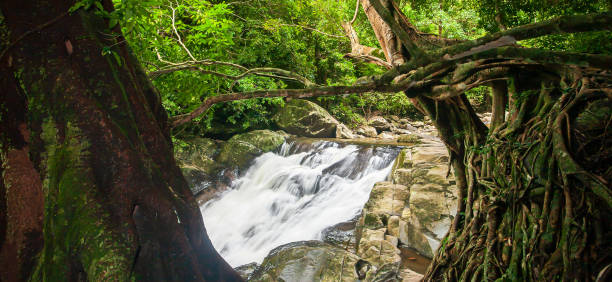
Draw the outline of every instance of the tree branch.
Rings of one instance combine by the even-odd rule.
[[[572,33],[603,30],[612,30],[612,11],[608,11],[600,13],[583,15],[563,16],[559,17],[543,22],[525,25],[492,34],[487,35],[475,40],[468,41],[440,49],[432,53],[432,57],[437,58],[442,57],[445,55],[453,56],[469,50],[475,47],[480,46],[499,39],[505,36],[512,37],[516,41],[539,37],[547,35],[563,33]]]
[[[181,37],[176,28],[175,21],[175,15],[176,11],[174,7],[171,5],[169,6],[172,11],[171,21],[172,27],[174,32],[177,37],[177,40],[178,42],[186,52],[193,61],[197,61],[197,60],[192,54],[182,41]]]
[[[370,2],[376,11],[379,15],[385,22],[393,32],[400,40],[402,44],[406,49],[412,58],[417,58],[421,60],[425,60],[428,56],[425,52],[418,47],[416,45],[410,38],[408,34],[399,24],[395,19],[388,9],[383,6],[379,0],[370,0]]]
[[[213,105],[218,103],[248,99],[257,98],[288,97],[295,98],[303,98],[325,96],[366,93],[374,91],[388,93],[398,92],[403,90],[403,86],[393,85],[384,85],[378,86],[374,83],[354,86],[334,86],[304,89],[291,89],[265,90],[237,93],[226,94],[218,96],[211,97],[202,102],[198,108],[190,113],[173,117],[172,119],[172,127],[174,128],[190,121],[204,113]]]
[[[284,26],[297,27],[304,29],[313,31],[330,37],[339,38],[344,38],[344,36],[337,35],[331,34],[321,31],[317,29],[306,26],[295,24],[280,24],[280,26]]]
[[[257,68],[249,69],[243,66],[237,64],[226,62],[210,60],[193,61],[189,61],[181,63],[174,63],[163,60],[163,62],[170,64],[170,66],[166,68],[160,68],[160,70],[147,73],[151,79],[155,79],[162,75],[184,70],[191,70],[213,75],[234,81],[234,83],[230,89],[234,86],[235,82],[249,75],[255,75],[281,79],[292,80],[297,81],[308,87],[316,86],[317,85],[304,77],[294,72],[276,68]],[[209,66],[212,65],[222,65],[234,67],[244,71],[244,72],[238,75],[232,75],[210,70],[203,69],[199,66]],[[281,75],[270,75],[265,73],[275,73]]]
[[[355,9],[353,17],[349,23],[351,26],[354,23],[358,15],[360,4],[359,6],[360,0],[356,0]]]
[[[358,60],[363,61],[385,67],[387,69],[391,69],[393,66],[391,64],[384,60],[380,58],[373,56],[369,55],[365,55],[350,53],[348,53],[343,56],[346,58],[350,58]]]

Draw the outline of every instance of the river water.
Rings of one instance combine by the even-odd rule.
[[[261,263],[270,250],[278,246],[295,241],[321,239],[323,229],[341,222],[350,220],[360,213],[375,182],[384,181],[389,174],[394,160],[399,152],[400,148],[391,146],[371,146],[355,145],[318,140],[295,140],[284,144],[275,152],[266,153],[255,159],[245,173],[232,184],[232,188],[215,199],[209,201],[201,207],[207,231],[213,244],[222,257],[234,267],[253,262]]]

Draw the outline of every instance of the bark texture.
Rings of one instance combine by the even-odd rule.
[[[0,2],[3,51],[0,63],[1,178],[0,188],[0,281],[42,280],[59,281],[122,281],[133,280],[156,281],[232,281],[241,279],[217,253],[208,238],[199,209],[173,157],[167,117],[158,95],[129,49],[120,36],[110,38],[104,28],[109,24],[92,9],[67,13],[74,1],[11,1]],[[100,52],[104,46],[113,46],[111,54],[104,56]],[[112,11],[112,3],[104,0],[103,9]]]
[[[398,9],[384,0],[362,0],[363,6],[389,62],[398,67],[380,76],[377,81],[392,81],[406,85],[407,95],[415,98],[436,125],[441,138],[448,147],[459,193],[457,214],[425,277],[426,281],[479,281],[500,279],[510,281],[550,281],[555,280],[606,281],[610,279],[612,266],[611,248],[612,204],[611,136],[608,128],[612,115],[610,96],[612,84],[610,56],[554,52],[517,48],[511,45],[518,39],[530,38],[552,33],[607,29],[601,22],[609,20],[610,12],[594,15],[559,18],[538,24],[508,30],[479,39],[432,50],[428,54],[431,58],[446,57],[436,62],[422,62],[400,44],[408,38],[418,43],[418,33],[401,21],[407,21]],[[493,85],[494,122],[489,129],[480,121],[463,93],[475,85]],[[505,121],[504,110],[509,102],[508,91],[514,95],[509,106],[510,118]],[[390,9],[381,18],[373,7]],[[465,57],[477,60],[464,61]]]

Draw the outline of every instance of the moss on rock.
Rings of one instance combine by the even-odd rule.
[[[357,281],[364,278],[359,276],[360,267],[364,262],[357,256],[349,252],[329,244],[318,241],[304,241],[292,243],[278,247],[270,252],[261,265],[250,277],[249,281]]]
[[[292,134],[308,137],[331,138],[336,137],[336,129],[339,122],[335,119],[324,109],[315,103],[306,100],[294,99],[286,103],[285,105],[273,118],[276,124],[282,129]]]
[[[263,153],[272,151],[282,145],[285,140],[285,136],[277,132],[269,130],[256,130],[247,133],[236,135],[223,144],[222,146],[217,160],[222,163],[227,167],[236,168],[243,168],[252,160]]]

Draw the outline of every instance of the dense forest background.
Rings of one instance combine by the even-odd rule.
[[[162,103],[172,117],[193,111],[206,98],[233,92],[242,92],[263,89],[300,88],[308,85],[283,75],[282,71],[292,72],[317,85],[351,85],[360,77],[383,73],[386,68],[344,56],[352,51],[350,43],[341,23],[350,21],[354,17],[353,26],[362,45],[381,48],[365,15],[360,9],[355,13],[355,1],[351,0],[209,1],[192,0],[188,1],[115,1],[116,11],[111,14],[111,25],[121,23],[127,40],[116,44],[129,44],[150,75],[154,84],[162,95]],[[530,23],[539,22],[558,16],[603,11],[609,9],[610,1],[442,1],[405,1],[396,1],[402,10],[420,32],[460,40],[474,39],[489,33]],[[282,97],[236,101],[215,105],[192,123],[174,130],[175,136],[204,135],[223,138],[239,132],[272,126],[271,117],[277,107],[284,105]],[[354,128],[374,114],[423,117],[403,93],[390,94],[368,93],[313,99],[342,122]],[[605,31],[564,35],[553,35],[522,41],[521,46],[590,53],[612,54],[612,43]],[[490,109],[490,90],[486,85],[465,92],[469,99]],[[113,56],[110,46],[103,53]]]

